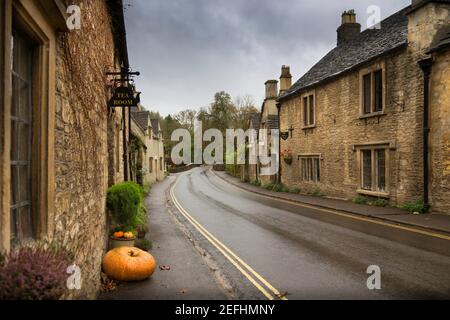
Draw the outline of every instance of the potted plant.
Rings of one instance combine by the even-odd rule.
[[[135,245],[136,237],[136,233],[138,233],[130,228],[117,228],[112,234],[110,238],[110,245],[111,249],[117,248],[120,247],[134,247]]]
[[[143,223],[143,217],[145,214],[143,203],[142,188],[134,182],[127,182],[115,185],[110,188],[107,193],[107,206],[111,214],[113,222],[117,227],[115,228],[111,238],[110,244],[113,248],[125,246],[134,246],[137,233],[136,228]]]
[[[288,150],[284,150],[281,155],[283,159],[286,164],[291,165],[293,161],[293,156],[291,151],[287,149]]]

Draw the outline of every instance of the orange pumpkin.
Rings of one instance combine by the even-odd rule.
[[[126,239],[130,239],[134,238],[134,234],[131,232],[125,232],[123,235],[124,238]]]
[[[103,270],[108,277],[114,280],[126,282],[137,281],[143,280],[151,276],[154,272],[156,263],[152,255],[144,251],[137,248],[127,247],[119,247],[110,251],[104,256],[102,266],[103,264]]]
[[[113,235],[114,238],[119,238],[117,239],[122,238],[124,237],[124,233],[121,231],[117,232],[116,231]]]

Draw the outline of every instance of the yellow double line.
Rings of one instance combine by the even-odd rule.
[[[184,209],[175,197],[174,191],[179,182],[179,181],[182,176],[179,176],[169,191],[174,204],[180,212],[195,228],[202,235],[221,253],[256,287],[267,299],[272,300],[277,299],[286,300],[288,299],[284,296],[259,274],[213,235],[207,230]]]

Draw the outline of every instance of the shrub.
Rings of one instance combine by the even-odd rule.
[[[370,204],[378,207],[387,207],[389,205],[389,201],[388,200],[379,198],[380,199],[375,200]]]
[[[65,292],[67,275],[66,271],[69,264],[68,258],[65,253],[53,251],[47,251],[40,249],[23,248],[6,256],[4,261],[0,266],[0,300],[59,300]]]
[[[147,198],[150,193],[150,192],[152,188],[151,184],[145,184],[145,185],[141,187],[141,192],[143,199]]]
[[[261,181],[257,180],[250,182],[252,185],[259,187],[261,187],[262,183],[261,185]]]
[[[143,205],[142,192],[143,194],[142,188],[134,182],[127,182],[115,185],[108,189],[107,196],[107,208],[111,211],[114,221],[115,222],[120,225],[132,226],[136,227],[144,222],[142,220],[145,215],[145,208]]]
[[[309,196],[316,197],[324,197],[327,195],[320,190],[321,189],[317,189],[313,191],[308,193]]]
[[[153,246],[152,242],[146,239],[140,239],[136,241],[135,246],[140,249],[146,251],[147,251],[151,250]]]
[[[299,188],[295,187],[289,187],[287,192],[294,194],[299,194],[301,190]]]
[[[369,201],[367,197],[359,195],[354,198],[353,198],[352,202],[356,204],[368,204]]]
[[[427,209],[422,199],[420,199],[414,202],[411,202],[404,204],[401,208],[411,213],[416,213],[414,212],[422,213],[426,213],[427,211]]]

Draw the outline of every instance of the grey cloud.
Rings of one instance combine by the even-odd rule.
[[[344,10],[353,8],[357,10],[360,23],[365,26],[367,6],[374,4],[380,6],[383,18],[399,10],[409,4],[411,0],[344,0],[338,1],[309,0],[127,0],[131,6],[126,8],[126,19],[131,65],[143,73],[137,82],[144,102],[147,106],[164,114],[172,113],[188,107],[199,107],[208,105],[216,91],[225,90],[234,95],[252,94],[258,103],[262,101],[264,90],[263,85],[266,79],[278,78],[281,64],[291,65],[293,74],[296,79],[323,56],[336,43],[336,30],[340,22],[340,15]]]

